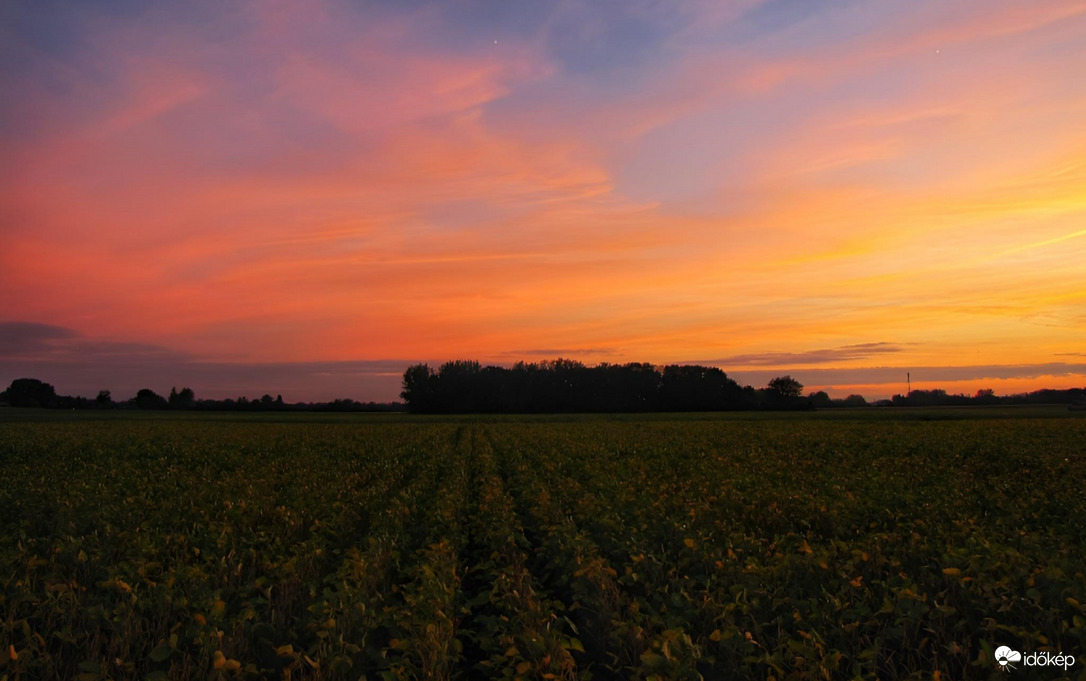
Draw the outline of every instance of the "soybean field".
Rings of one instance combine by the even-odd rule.
[[[1078,678],[1086,666],[1086,419],[1006,415],[986,419],[966,412],[946,418],[656,416],[652,417],[504,418],[339,417],[319,419],[120,418],[35,422],[9,417],[0,427],[0,679],[338,679],[397,680],[408,679],[975,679],[1001,675],[996,648],[1077,656],[1075,666],[1044,669],[1043,678]]]

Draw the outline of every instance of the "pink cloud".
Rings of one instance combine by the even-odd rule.
[[[918,328],[957,353],[986,334],[1000,337],[984,351],[1007,360],[1014,345],[1037,344],[1046,336],[1019,318],[1033,305],[1069,337],[1082,326],[1065,315],[1080,300],[1059,298],[1077,279],[1064,256],[1080,246],[1069,223],[1082,204],[1075,190],[1086,140],[1076,128],[1085,108],[1074,90],[1054,96],[1069,77],[1038,51],[1081,12],[1068,4],[1040,3],[1030,16],[1003,2],[984,12],[927,5],[870,34],[773,50],[757,40],[725,48],[669,43],[667,57],[615,85],[561,70],[529,39],[490,51],[477,46],[429,45],[417,27],[429,17],[369,14],[363,26],[345,5],[323,3],[303,22],[292,6],[252,3],[224,18],[247,27],[236,39],[216,41],[187,27],[113,27],[94,35],[98,74],[66,64],[38,63],[66,85],[55,91],[26,84],[25,115],[41,110],[45,123],[19,140],[7,135],[0,280],[7,292],[0,316],[60,323],[89,334],[120,334],[215,357],[274,360],[497,354],[514,347],[619,347],[628,359],[670,361],[680,356],[748,354],[767,344],[786,352],[867,342],[871,328],[885,329],[904,344]],[[950,66],[928,53],[938,44],[961,53]],[[742,13],[738,6],[718,20],[726,26]],[[1006,305],[1001,316],[991,312],[993,298]],[[992,49],[1013,36],[1013,49]]]

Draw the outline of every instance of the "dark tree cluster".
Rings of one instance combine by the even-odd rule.
[[[943,389],[913,390],[905,395],[895,395],[887,402],[894,406],[917,407],[946,406],[1007,405],[1056,404],[1080,405],[1086,398],[1086,388],[1072,388],[1063,390],[1051,389],[1043,389],[1028,393],[1001,396],[997,396],[992,388],[979,390],[973,395],[960,394],[949,394]]]
[[[776,377],[761,389],[740,385],[718,368],[693,365],[670,365],[660,368],[647,363],[603,364],[591,367],[567,358],[537,363],[518,363],[511,367],[483,366],[477,361],[450,361],[435,369],[426,364],[414,364],[404,373],[401,396],[410,411],[420,413],[567,413],[588,412],[609,413],[662,411],[789,410],[883,406],[967,406],[1031,404],[1070,404],[1072,408],[1086,410],[1086,389],[1042,390],[1025,394],[997,396],[989,388],[972,395],[949,395],[943,390],[917,390],[872,404],[858,393],[834,400],[824,390],[804,395],[802,383],[788,375]]]
[[[445,363],[436,370],[425,364],[414,365],[405,371],[401,396],[413,413],[537,413],[695,411],[737,410],[761,408],[804,408],[811,403],[801,396],[802,385],[788,377],[783,377],[766,389],[760,390],[741,386],[718,368],[693,365],[669,365],[660,369],[649,363],[602,364],[591,368],[575,360],[559,359],[537,363],[517,363],[513,367],[481,366],[478,362],[459,360]]]
[[[109,391],[100,392],[98,398],[93,400],[88,398],[62,395],[57,394],[53,385],[34,378],[20,378],[13,381],[6,390],[0,393],[0,404],[16,407],[59,409],[82,409],[105,408],[113,405],[109,395]]]
[[[28,378],[21,378],[13,381],[3,395],[7,403],[15,407],[33,407],[48,408],[58,406],[59,397],[56,393],[54,386],[36,379]]]

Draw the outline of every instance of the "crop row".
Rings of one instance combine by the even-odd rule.
[[[250,423],[160,421],[5,424],[0,436],[0,679],[255,678],[296,679],[719,679],[986,678],[995,668],[993,648],[1073,653],[1086,648],[1085,429],[1081,420],[896,422],[675,421]]]

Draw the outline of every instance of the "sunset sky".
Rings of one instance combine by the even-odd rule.
[[[407,364],[463,358],[498,364],[566,357],[586,362],[711,363],[747,385],[789,372],[809,389],[882,398],[912,387],[999,393],[1086,386],[1086,1],[558,0],[240,2],[125,2],[6,2],[0,8],[0,389],[23,375],[50,381],[63,394],[131,396],[140,387],[192,386],[199,398],[282,393],[285,400],[395,400]]]

